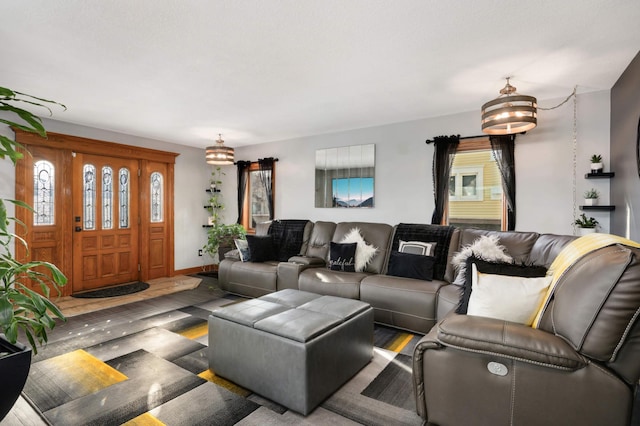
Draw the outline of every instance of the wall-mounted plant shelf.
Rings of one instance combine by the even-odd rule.
[[[203,228],[208,228],[213,227],[213,225],[202,225]]]
[[[580,209],[584,211],[611,211],[615,210],[615,206],[609,205],[600,205],[590,206],[582,205],[584,206],[580,206]]]
[[[585,178],[588,179],[608,178],[612,178],[616,175],[615,174],[614,172],[605,172],[595,173],[592,172],[585,174]]]
[[[209,193],[214,192],[218,193],[222,191],[219,189],[206,189],[205,191]]]

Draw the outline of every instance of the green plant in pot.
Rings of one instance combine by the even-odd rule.
[[[0,420],[5,417],[17,399],[27,379],[31,360],[31,352],[37,353],[38,346],[47,343],[47,331],[56,325],[55,319],[65,320],[63,314],[49,298],[51,289],[59,293],[61,288],[68,280],[56,266],[48,262],[34,260],[23,261],[13,256],[15,244],[23,244],[28,249],[24,240],[16,232],[16,227],[24,227],[25,225],[7,213],[7,204],[12,203],[17,208],[33,209],[26,204],[17,200],[0,199],[0,334],[0,373],[3,383],[0,387]],[[0,117],[1,123],[46,137],[46,132],[39,117],[16,105],[29,105],[44,108],[51,112],[47,104],[55,104],[67,109],[61,104],[0,87],[0,111],[4,112]],[[11,160],[14,165],[24,156],[19,150],[20,145],[6,136],[0,134],[0,159]],[[42,294],[35,292],[26,285],[29,281],[38,284]],[[17,341],[20,336],[27,338],[30,348]]]
[[[598,154],[595,154],[591,156],[591,171],[595,173],[600,173],[603,171],[603,167],[602,156]]]
[[[583,196],[584,196],[585,205],[591,206],[596,205],[597,205],[600,194],[599,191],[594,188],[592,188],[584,192]]]
[[[595,233],[598,222],[595,218],[591,217],[586,217],[585,213],[582,213],[579,217],[575,219],[574,224],[578,229],[580,235],[585,235],[589,233]]]
[[[228,250],[234,249],[234,239],[245,239],[246,231],[242,225],[236,223],[232,224],[223,224],[221,214],[224,209],[224,205],[220,188],[222,181],[221,179],[225,174],[218,165],[212,172],[210,181],[211,191],[211,196],[209,200],[210,217],[209,218],[209,226],[207,234],[207,242],[202,249],[213,258],[217,253],[220,260]]]

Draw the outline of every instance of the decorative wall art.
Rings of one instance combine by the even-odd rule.
[[[375,158],[375,144],[368,144],[317,150],[315,164],[315,207],[342,208],[361,208],[374,206]]]

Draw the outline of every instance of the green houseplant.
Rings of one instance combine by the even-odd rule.
[[[592,188],[584,192],[583,197],[584,195],[585,205],[597,205],[598,200],[600,195],[599,191],[594,188]]]
[[[232,224],[223,224],[221,214],[225,207],[223,201],[220,187],[222,183],[221,177],[225,175],[220,166],[217,166],[212,172],[210,180],[210,191],[211,195],[208,208],[210,209],[209,226],[207,233],[207,242],[202,249],[213,258],[217,254],[220,261],[225,252],[233,248],[235,239],[245,239],[246,231],[242,225],[236,223]]]
[[[25,227],[24,223],[8,215],[6,203],[12,203],[18,208],[25,208],[32,210],[26,203],[15,200],[0,199],[0,334],[0,374],[3,378],[3,385],[0,389],[0,419],[4,418],[17,399],[26,381],[30,367],[31,351],[37,353],[38,346],[47,343],[47,330],[52,329],[56,323],[55,318],[64,321],[64,316],[54,303],[49,300],[51,288],[59,292],[60,288],[66,284],[67,279],[56,266],[48,262],[34,260],[24,261],[15,258],[13,254],[14,244],[23,244],[27,250],[26,243],[16,232],[15,227]],[[47,104],[64,105],[0,87],[0,109],[3,113],[0,117],[1,123],[46,137],[46,132],[39,117],[16,105],[27,105],[44,108],[51,112]],[[6,136],[0,134],[0,158],[10,160],[15,165],[24,155],[18,150],[22,146]],[[30,281],[37,283],[43,294],[33,291],[25,284]],[[30,348],[17,342],[20,334],[24,335],[28,341]]]
[[[598,154],[593,154],[595,155],[592,155],[590,160],[591,162],[591,168],[592,172],[599,173],[603,171],[603,169],[602,156]]]
[[[578,229],[580,235],[585,235],[589,233],[594,233],[599,222],[595,218],[591,217],[586,217],[585,213],[582,213],[579,217],[575,219],[574,224]]]

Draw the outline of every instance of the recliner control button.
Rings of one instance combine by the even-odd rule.
[[[508,374],[508,370],[506,366],[504,364],[496,362],[489,362],[487,366],[488,369],[490,373],[500,376],[505,376]]]

